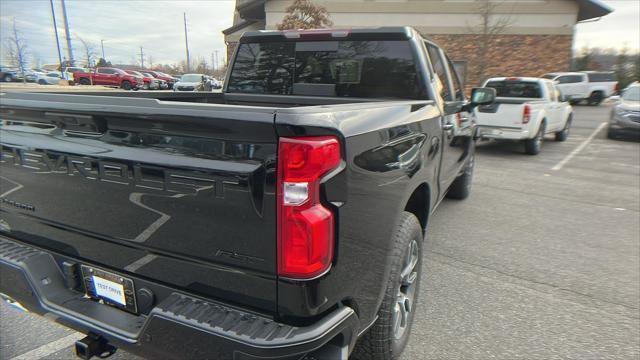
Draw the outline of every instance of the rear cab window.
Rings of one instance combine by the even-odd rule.
[[[227,93],[240,93],[367,98],[427,99],[425,87],[422,83],[414,53],[408,41],[387,40],[383,41],[344,41],[277,41],[240,44],[230,75]]]
[[[495,80],[487,82],[486,87],[495,88],[497,97],[518,98],[543,98],[543,92],[539,82],[518,80]]]

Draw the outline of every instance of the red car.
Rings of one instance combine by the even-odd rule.
[[[123,70],[116,68],[104,67],[100,67],[89,73],[73,72],[74,80],[77,84],[84,85],[94,84],[92,85],[116,86],[126,90],[136,90],[143,87],[144,85],[143,77],[129,74]]]
[[[159,89],[161,80],[147,75],[151,75],[150,74],[146,74],[133,70],[123,70],[127,73],[134,76],[138,77],[142,77],[143,81],[143,88],[152,90]]]
[[[164,80],[167,84],[169,89],[172,89],[175,82],[174,78],[166,74],[157,71],[143,70],[143,71],[152,75],[156,78],[159,79]]]

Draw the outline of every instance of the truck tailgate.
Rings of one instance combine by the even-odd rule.
[[[273,124],[274,110],[269,108],[166,102],[148,99],[49,94],[5,94],[0,97],[0,141],[2,148],[0,168],[0,234],[122,274],[130,274],[214,299],[218,298],[266,312],[275,311],[276,291],[276,236],[274,183],[277,139]]]
[[[477,122],[479,126],[492,127],[515,128],[521,128],[522,124],[524,105],[530,100],[524,99],[497,98],[495,103],[478,107],[477,112]]]

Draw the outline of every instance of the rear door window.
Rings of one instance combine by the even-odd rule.
[[[453,101],[453,94],[449,85],[446,67],[446,63],[444,61],[441,56],[440,49],[436,46],[430,43],[425,43],[433,68],[433,70],[437,76],[441,84],[440,95],[445,101]]]
[[[336,41],[292,42],[249,43],[240,45],[231,73],[227,91],[235,93],[261,93],[266,94],[344,97],[426,99],[426,95],[417,69],[413,51],[407,41]]]

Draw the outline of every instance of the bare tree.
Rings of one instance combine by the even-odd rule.
[[[31,63],[33,68],[40,68],[42,61],[42,60],[39,54],[37,53],[33,53],[31,59]]]
[[[26,79],[24,75],[27,64],[28,51],[28,47],[25,40],[21,36],[21,35],[16,26],[15,19],[14,17],[12,31],[9,36],[6,40],[6,47],[7,51],[6,54],[7,62],[13,67],[18,68],[23,78],[23,82],[26,82]]]
[[[295,0],[292,5],[286,8],[286,13],[282,23],[277,26],[279,30],[298,29],[305,29],[324,28],[332,26],[333,24],[325,7],[316,5],[311,0]]]
[[[147,57],[148,67],[149,69],[153,68],[153,59],[152,55],[148,55]]]
[[[480,25],[471,31],[479,36],[479,48],[477,54],[477,59],[475,69],[475,76],[478,81],[483,81],[485,76],[489,60],[489,54],[490,48],[497,36],[505,32],[506,28],[513,24],[512,16],[509,14],[497,17],[497,9],[506,2],[498,2],[491,0],[480,0],[477,10],[481,19]]]
[[[81,43],[82,43],[84,51],[83,55],[84,55],[86,63],[87,63],[87,67],[91,72],[92,66],[92,64],[94,64],[96,56],[97,56],[95,49],[92,44],[89,43],[85,41],[85,40],[78,36],[76,36]],[[92,80],[93,78],[90,76],[91,85],[93,85]]]

